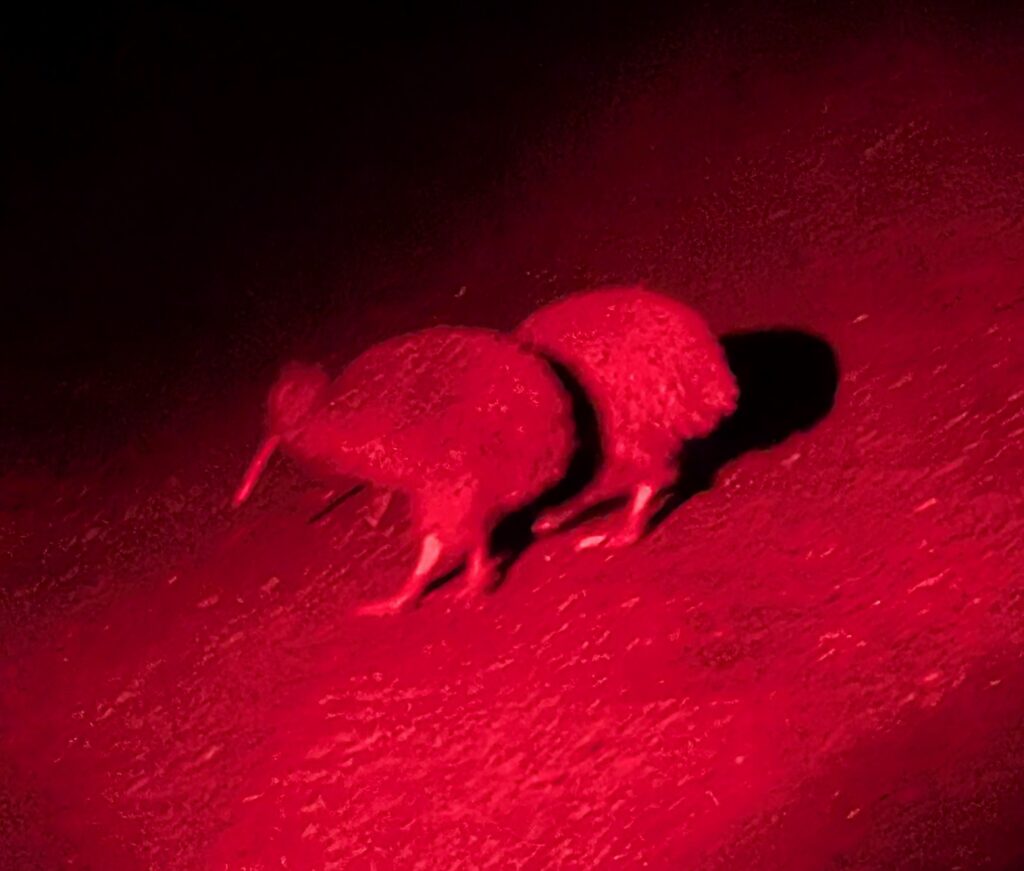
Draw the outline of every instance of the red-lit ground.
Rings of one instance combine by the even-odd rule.
[[[608,281],[644,279],[686,296],[721,333],[787,324],[830,340],[843,367],[834,409],[817,427],[772,449],[743,455],[631,552],[573,554],[565,537],[533,546],[482,608],[464,608],[442,587],[412,614],[384,621],[353,618],[353,606],[400,584],[415,549],[401,504],[365,489],[313,524],[325,492],[280,462],[238,514],[226,505],[259,435],[260,401],[281,354],[305,350],[258,325],[219,339],[220,364],[162,399],[174,426],[154,414],[107,436],[105,460],[68,466],[61,475],[28,461],[3,477],[3,680],[0,684],[0,868],[748,869],[1013,868],[1024,848],[1024,588],[1021,495],[1024,478],[1024,112],[1015,42],[948,22],[912,38],[895,25],[821,39],[668,39],[647,45],[609,89],[523,146],[504,182],[472,204],[438,202],[422,213],[421,248],[367,255],[330,279],[368,288],[363,303],[308,313],[321,343],[346,357],[387,334],[440,321],[508,327],[554,295]]]

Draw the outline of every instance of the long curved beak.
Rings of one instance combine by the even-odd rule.
[[[232,500],[232,507],[237,508],[244,503],[251,493],[272,456],[280,441],[280,435],[271,435],[266,437],[261,444],[246,471],[242,481]]]

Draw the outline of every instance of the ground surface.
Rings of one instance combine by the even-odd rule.
[[[69,315],[8,367],[0,551],[0,867],[130,869],[1019,868],[1024,826],[1024,355],[1024,121],[1016,31],[1003,20],[972,24],[940,16],[820,22],[819,30],[756,17],[731,29],[701,18],[626,38],[618,55],[575,55],[451,132],[449,163],[434,153],[419,185],[394,179],[384,207],[409,213],[356,250],[331,186],[291,205],[257,192],[260,220],[224,209],[159,241],[124,249],[130,280],[180,281],[187,315],[165,321],[165,343],[112,334],[104,355],[92,355]],[[741,455],[632,552],[574,555],[563,537],[533,546],[482,608],[464,608],[442,587],[413,614],[385,621],[353,618],[355,603],[397,587],[415,552],[401,501],[365,489],[313,524],[328,495],[280,462],[240,513],[225,506],[258,436],[261,396],[280,358],[331,351],[342,361],[381,336],[443,320],[509,328],[537,304],[579,287],[637,278],[662,286],[698,306],[721,333],[785,325],[825,336],[842,365],[834,410],[814,428],[771,449]],[[116,281],[116,246],[96,252],[88,205],[68,217],[84,282]],[[450,167],[498,150],[467,191]],[[138,166],[104,156],[95,191]],[[47,250],[30,228],[14,257]],[[75,271],[55,256],[47,268],[57,284]]]

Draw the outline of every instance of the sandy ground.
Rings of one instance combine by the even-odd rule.
[[[110,373],[67,378],[41,399],[11,397],[21,428],[4,429],[13,459],[0,482],[3,576],[0,592],[0,868],[505,869],[1012,869],[1024,858],[1024,563],[1021,544],[1024,413],[1024,102],[1016,32],[1003,21],[974,25],[938,15],[928,19],[831,21],[817,32],[771,23],[712,29],[708,19],[632,38],[607,67],[591,56],[558,68],[564,89],[508,101],[452,130],[456,164],[475,146],[506,149],[470,187],[438,168],[417,187],[397,181],[386,206],[404,205],[400,230],[374,224],[374,242],[356,251],[340,207],[322,203],[307,237],[293,219],[236,232],[222,259],[186,249],[196,310],[203,311],[203,288],[230,286],[191,342],[118,344]],[[290,355],[329,355],[336,363],[394,332],[443,321],[510,328],[538,304],[578,288],[639,278],[698,305],[721,335],[783,326],[824,337],[840,361],[834,407],[809,430],[733,459],[640,545],[626,552],[574,554],[564,536],[535,544],[480,607],[465,607],[441,587],[413,613],[387,621],[354,618],[354,605],[398,586],[415,553],[403,501],[365,488],[313,523],[330,494],[281,461],[239,513],[226,504],[259,434],[260,400],[277,363]],[[779,403],[813,401],[814,378],[775,383]],[[15,377],[34,385],[30,360]]]

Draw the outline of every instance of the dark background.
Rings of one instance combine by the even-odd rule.
[[[692,12],[672,4],[565,4],[513,3],[482,11],[474,4],[423,4],[419,10],[374,3],[321,17],[301,12],[181,9],[156,4],[27,15],[7,29],[4,63],[8,97],[4,138],[3,337],[4,442],[15,451],[48,433],[55,415],[63,427],[91,425],[93,408],[126,416],[211,344],[204,366],[216,367],[217,350],[242,333],[284,332],[286,323],[308,323],[326,306],[360,306],[365,291],[337,282],[338,265],[348,272],[370,246],[414,249],[447,214],[502,182],[510,156],[569,105],[617,77],[631,45],[662,27],[680,28]]]
[[[258,867],[410,868],[563,866],[568,855],[585,867],[819,869],[1018,868],[1024,797],[1024,552],[1024,392],[1024,95],[1021,14],[1009,5],[838,3],[573,3],[352,9],[331,16],[155,6],[20,10],[4,24],[0,321],[0,869]],[[803,432],[755,443],[734,428],[699,448],[712,471],[651,537],[629,553],[577,555],[563,536],[530,547],[495,597],[465,609],[442,589],[395,622],[353,618],[355,605],[399,586],[416,547],[401,501],[368,487],[324,515],[330,493],[280,460],[240,513],[226,504],[259,437],[263,396],[278,364],[294,355],[342,364],[375,340],[442,320],[507,328],[554,296],[603,282],[641,279],[690,299],[723,335],[763,417],[838,360],[839,392]],[[781,359],[772,337],[800,336],[812,353]]]

